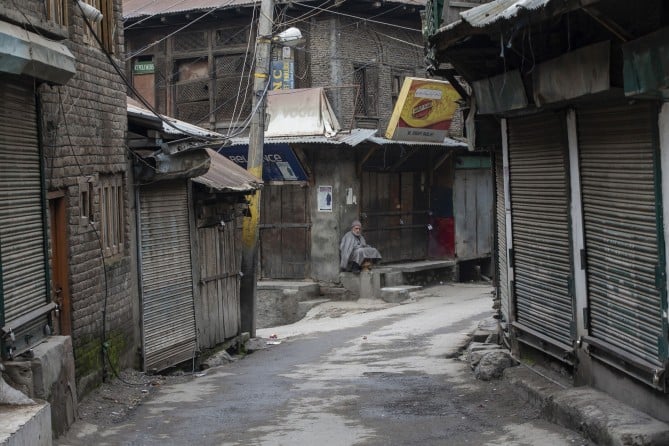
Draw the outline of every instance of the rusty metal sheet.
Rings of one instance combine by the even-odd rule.
[[[571,324],[574,319],[572,297],[569,285],[572,269],[569,224],[569,188],[567,151],[560,114],[547,113],[509,120],[509,166],[511,213],[511,230],[513,243],[514,295],[518,328],[531,335],[537,333],[550,344],[546,349],[558,348],[564,353],[572,350]]]
[[[635,362],[662,365],[659,349],[658,340],[663,338],[662,317],[662,299],[657,285],[658,245],[662,228],[658,227],[655,146],[653,127],[657,118],[650,103],[642,103],[635,105],[626,104],[616,107],[581,109],[577,111],[580,166],[585,237],[588,303],[590,319],[590,335],[601,342],[635,358]]]
[[[208,172],[191,180],[195,182],[220,192],[251,192],[259,188],[263,182],[224,156],[211,149],[205,149],[210,158],[210,166]]]
[[[223,9],[244,6],[251,6],[255,3],[260,4],[260,0],[123,0],[123,15],[125,19],[136,18],[162,14],[172,14],[196,11],[204,11],[216,8]],[[411,6],[424,6],[427,0],[386,0],[386,3],[403,4]],[[279,1],[276,3],[292,3],[287,1]],[[302,3],[298,1],[293,3]]]
[[[48,258],[45,249],[45,233],[41,173],[37,112],[32,83],[16,83],[0,76],[3,87],[3,94],[0,98],[0,255],[1,259],[0,282],[0,325],[13,327],[15,340],[11,344],[17,354],[44,338],[43,329],[47,322],[46,314],[39,311],[49,300],[46,274]]]
[[[192,274],[188,189],[186,181],[156,183],[140,188],[139,213],[141,292],[143,367],[144,371],[158,371],[192,358],[197,350]]]
[[[609,41],[605,41],[578,49],[538,65],[533,73],[534,93],[534,100],[537,106],[562,101],[609,90],[611,86],[610,77],[610,59],[611,45]]]

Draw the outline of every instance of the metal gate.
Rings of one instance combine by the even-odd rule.
[[[362,172],[362,192],[361,215],[364,236],[367,242],[378,249],[383,257],[384,263],[426,259],[428,249],[429,195],[421,189],[421,172]]]
[[[666,339],[663,331],[661,286],[664,275],[664,263],[658,251],[659,242],[657,164],[658,150],[654,132],[657,114],[653,106],[646,104],[579,110],[577,113],[585,240],[589,322],[589,342],[618,358],[640,367],[652,376],[666,358]]]
[[[141,276],[144,370],[161,370],[192,358],[196,349],[196,335],[191,255],[190,218],[187,182],[185,180],[141,187],[140,194]]]
[[[508,120],[510,187],[513,251],[510,261],[514,270],[515,325],[520,331],[519,340],[527,342],[565,361],[570,362],[569,354],[572,350],[571,333],[573,317],[573,302],[570,283],[572,273],[569,225],[569,204],[568,157],[564,120],[561,114],[544,114]]]
[[[37,121],[33,84],[18,84],[6,78],[0,78],[0,190],[0,264],[2,268],[0,279],[0,321],[4,334],[2,356],[9,357],[27,349],[45,337],[44,329],[48,322],[47,314],[55,305],[48,304],[47,281],[47,266],[44,203]]]
[[[506,331],[510,320],[509,303],[507,249],[506,236],[506,219],[504,189],[503,160],[503,152],[500,150],[495,153],[494,161],[495,165],[496,208],[496,249],[497,253],[496,260],[496,269],[497,297],[500,301],[500,305],[502,317],[502,328]]]

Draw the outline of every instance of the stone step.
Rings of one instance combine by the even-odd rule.
[[[321,286],[321,296],[324,298],[335,301],[346,301],[357,300],[358,296],[342,286]]]
[[[330,299],[324,298],[320,298],[318,299],[314,299],[310,300],[302,301],[298,303],[298,309],[297,313],[298,319],[302,319],[307,313],[311,309],[316,306],[326,302],[330,302]]]
[[[380,289],[381,295],[381,299],[389,303],[397,303],[405,301],[411,297],[411,293],[422,289],[422,286],[412,285],[400,285],[402,286],[385,287]]]

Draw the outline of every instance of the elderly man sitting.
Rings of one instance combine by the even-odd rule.
[[[357,272],[368,269],[373,263],[377,263],[382,257],[377,249],[367,245],[365,240],[361,233],[361,225],[360,221],[356,220],[351,223],[351,230],[344,235],[340,244],[340,267],[342,271],[352,271]]]

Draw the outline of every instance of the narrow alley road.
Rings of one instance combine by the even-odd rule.
[[[61,446],[98,445],[453,445],[580,445],[589,444],[577,434],[540,420],[537,411],[516,397],[506,381],[478,382],[466,363],[457,358],[458,349],[479,321],[491,316],[491,288],[487,286],[458,284],[429,288],[421,299],[405,305],[393,306],[369,302],[327,303],[296,324],[259,331],[257,335],[266,338],[275,333],[281,343],[256,352],[237,362],[208,370],[205,375],[177,385],[164,386],[134,411],[126,422],[110,427],[102,427],[78,421],[67,435],[56,442]]]

